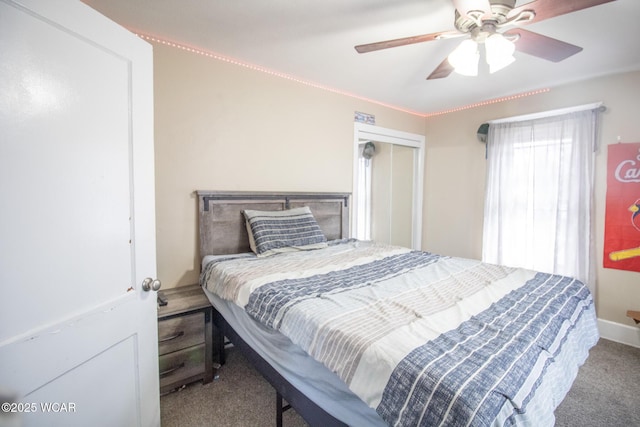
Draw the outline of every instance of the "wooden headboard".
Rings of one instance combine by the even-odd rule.
[[[304,193],[292,192],[286,193],[197,191],[199,207],[199,224],[200,258],[209,255],[240,253],[251,251],[243,213],[243,209],[268,210],[283,210],[297,207],[308,206],[311,210],[320,227],[328,240],[343,238],[349,237],[349,193]]]

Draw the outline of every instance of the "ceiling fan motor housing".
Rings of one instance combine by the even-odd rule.
[[[467,15],[462,16],[457,9],[455,12],[455,20],[454,25],[460,32],[467,33],[471,33],[474,29],[483,27],[483,21],[489,21],[486,23],[492,23],[494,28],[499,25],[507,21],[507,16],[515,6],[516,0],[491,0],[491,17],[486,17],[485,11],[470,11]]]

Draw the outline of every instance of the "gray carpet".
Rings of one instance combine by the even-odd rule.
[[[640,426],[640,348],[635,348],[607,340],[601,339],[598,343],[590,352],[588,359],[581,368],[571,390],[556,411],[556,426],[566,426],[621,427]]]
[[[226,362],[217,373],[217,378],[211,383],[204,385],[199,381],[161,397],[161,421],[163,427],[266,427],[276,426],[276,393],[270,385],[249,363],[236,348],[228,348]],[[283,421],[284,427],[292,427],[307,426],[303,419],[293,410],[284,412]]]
[[[198,382],[161,397],[162,427],[198,427],[203,426],[230,427],[275,426],[275,393],[268,383],[256,372],[236,349],[228,349],[227,362],[218,372],[218,378],[206,386]],[[586,363],[581,367],[577,378],[571,390],[556,411],[557,426],[568,427],[593,427],[640,426],[640,349],[602,339],[591,351]],[[291,409],[284,414],[284,427],[297,427],[308,425]]]

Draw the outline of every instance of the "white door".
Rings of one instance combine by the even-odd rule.
[[[0,0],[0,401],[0,425],[50,426],[159,426],[159,395],[157,342],[156,293],[142,291],[143,279],[156,277],[155,256],[152,47],[80,2],[55,0]]]

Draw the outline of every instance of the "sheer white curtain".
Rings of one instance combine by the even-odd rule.
[[[596,139],[596,129],[598,110],[594,109],[533,120],[490,124],[488,136],[488,155],[487,186],[484,217],[483,261],[576,277],[595,291],[595,281],[593,255],[593,214],[592,201]]]

